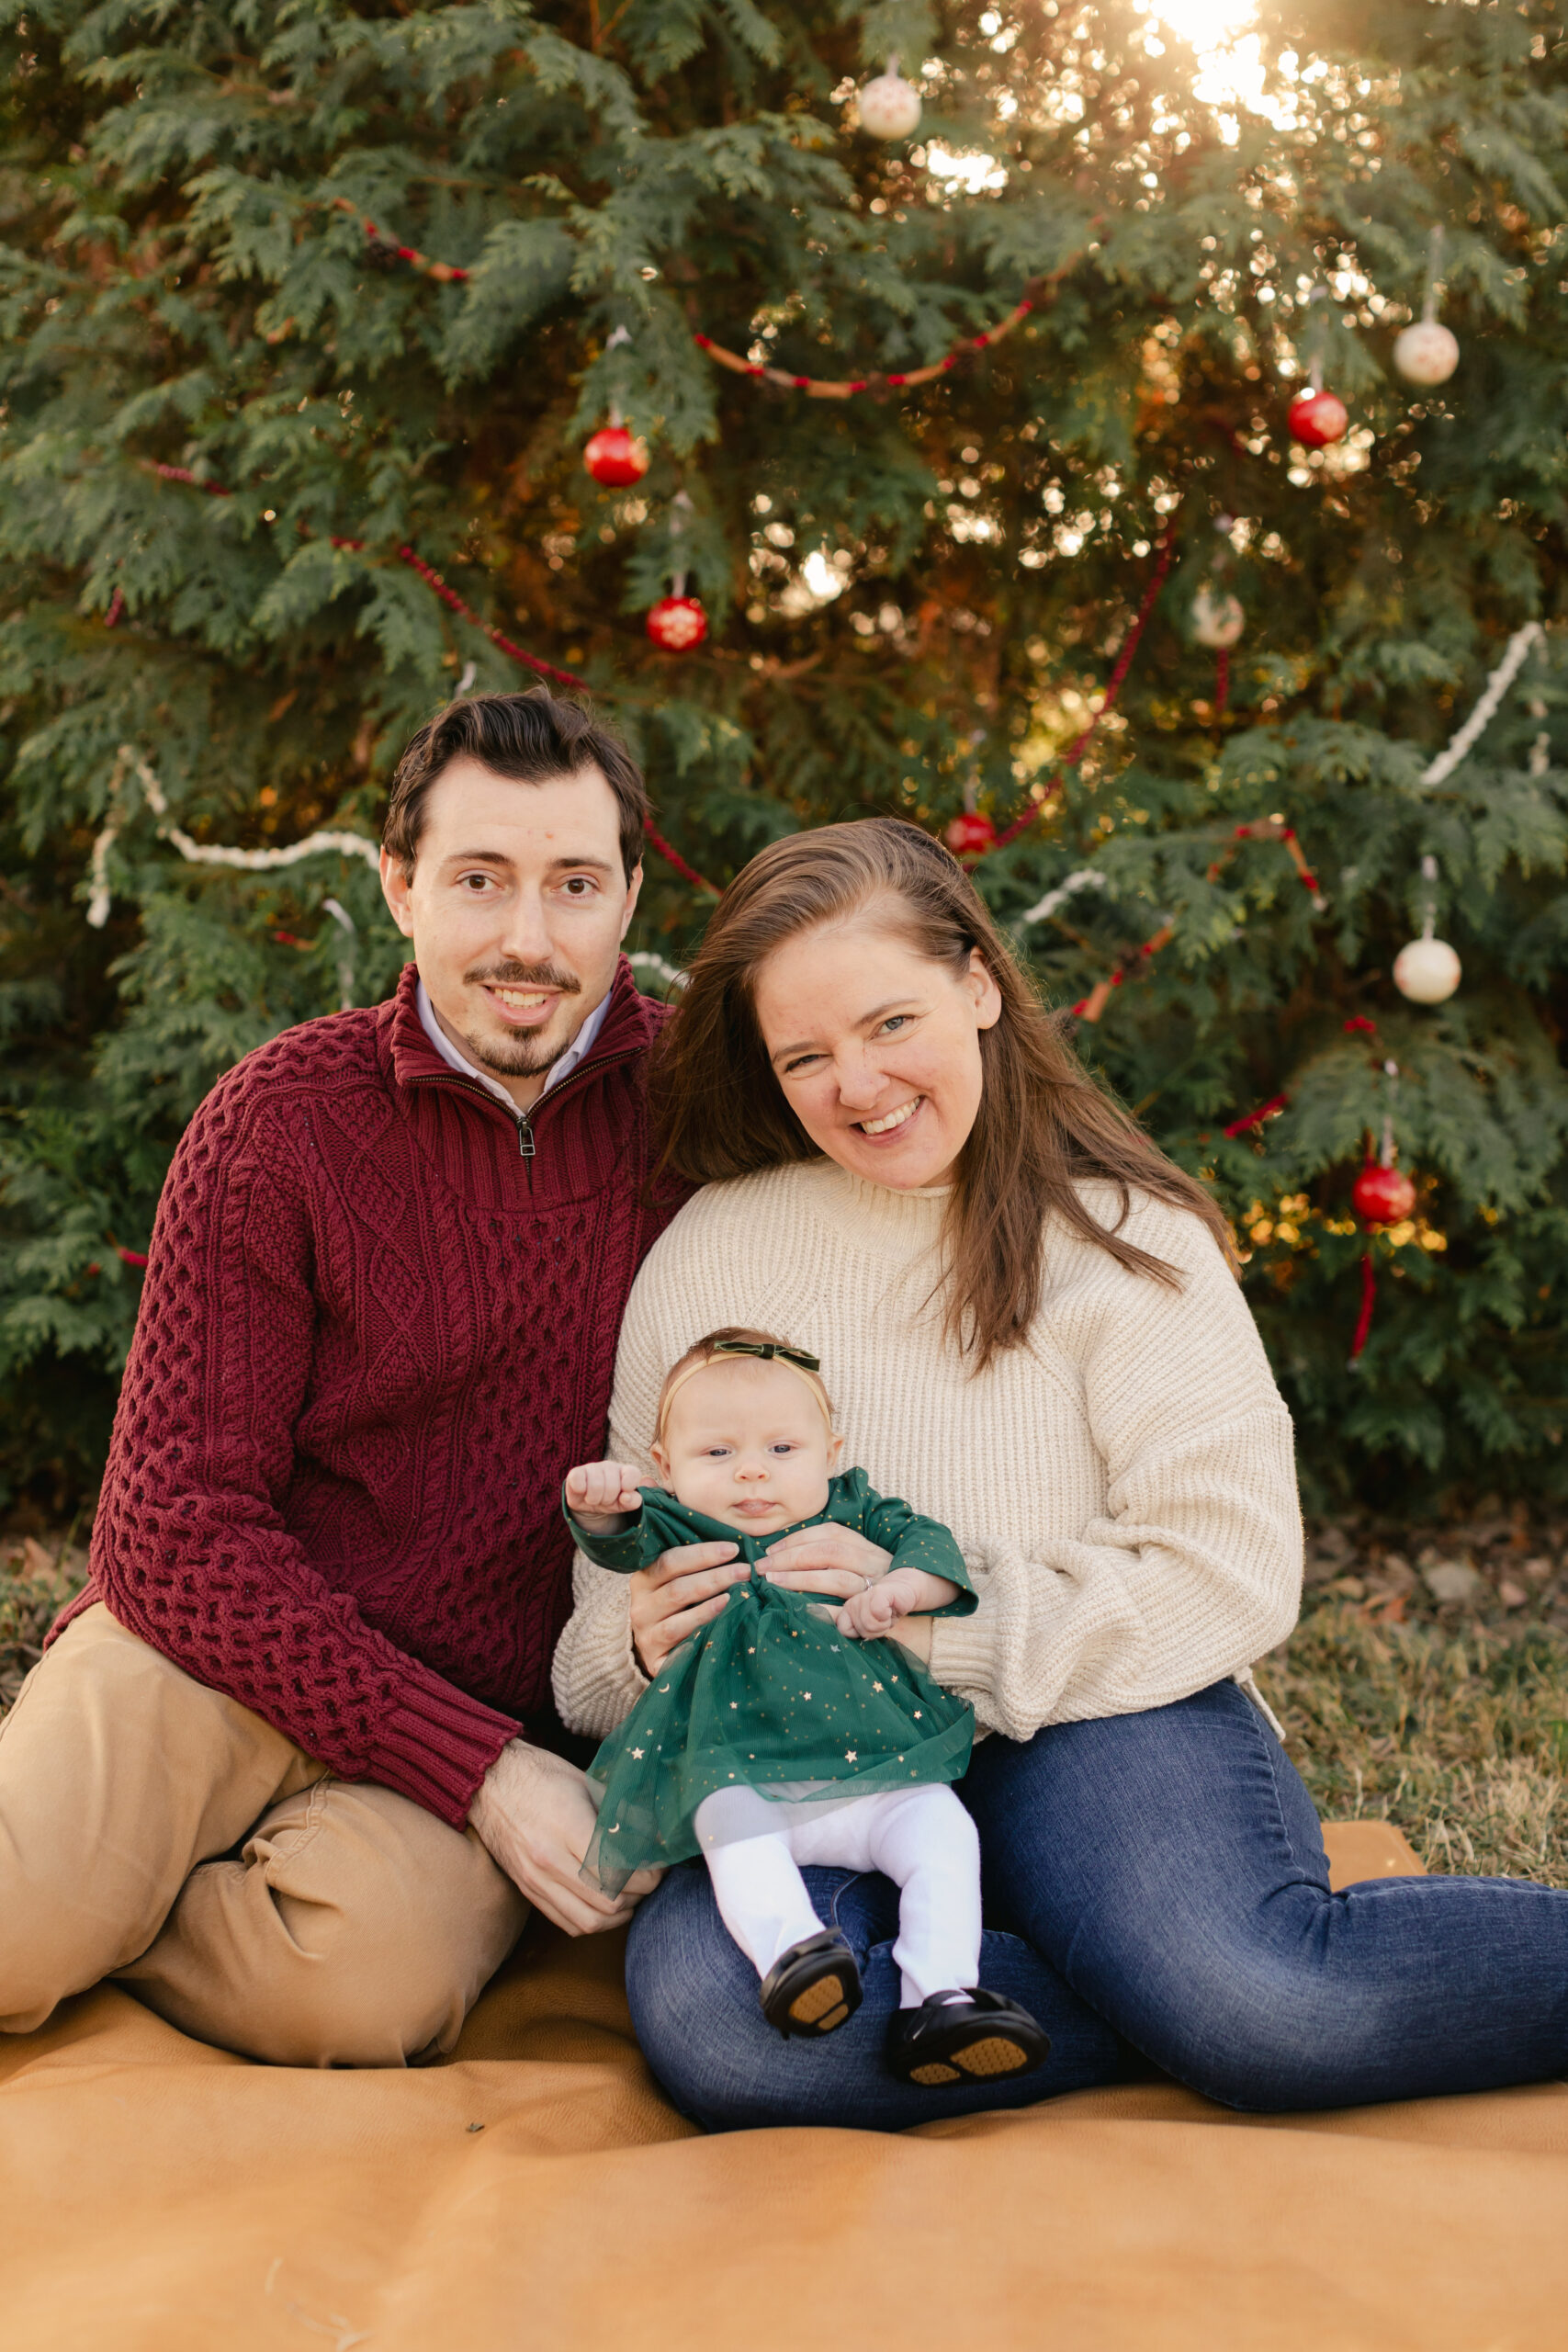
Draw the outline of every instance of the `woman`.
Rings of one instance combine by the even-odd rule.
[[[864,2007],[823,2044],[778,2041],[758,2010],[754,1974],[723,1929],[700,1868],[673,1871],[635,1917],[627,1984],[641,2044],[675,2102],[711,2129],[788,2122],[891,2127],[1108,2082],[1149,2061],[1212,2098],[1246,2109],[1314,2109],[1547,2078],[1568,2058],[1568,1895],[1508,1880],[1382,1880],[1332,1895],[1315,1812],[1250,1683],[1250,1665],[1289,1634],[1298,1608],[1302,1546],[1290,1424],[1236,1282],[1219,1211],[1089,1080],[1058,1037],[956,862],[914,827],[875,820],[790,838],[763,851],[725,893],[671,1027],[656,1080],[671,1164],[704,1187],[654,1247],[632,1294],[618,1354],[611,1450],[645,1464],[660,1378],[693,1337],[725,1323],[766,1324],[819,1356],[867,1474],[954,1530],[982,1599],[971,1618],[905,1623],[938,1679],[971,1702],[985,1731],[961,1792],[981,1830],[988,1920],[981,1976],[1038,2017],[1055,2044],[1047,2067],[1012,2086],[924,2091],[888,2077],[880,2055],[897,1991],[893,1892],[878,1878],[819,1871],[810,1890],[862,1958]],[[733,1546],[690,1545],[630,1580],[579,1563],[576,1612],[557,1655],[557,1694],[565,1720],[602,1736],[624,1716],[674,1645],[725,1605]],[[769,1556],[781,1583],[840,1600],[886,1571],[886,1556],[847,1529],[787,1537]]]

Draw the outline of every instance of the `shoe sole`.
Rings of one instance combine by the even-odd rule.
[[[841,1977],[837,1972],[830,1972],[803,1989],[788,2005],[787,2013],[793,2024],[805,2030],[822,2034],[831,2031],[845,2021],[851,2013]]]
[[[1031,2064],[1031,2052],[1007,2036],[991,2033],[948,2053],[944,2059],[933,2059],[910,2070],[908,2079],[922,2086],[940,2086],[962,2081],[964,2077],[988,2079],[1021,2071]]]

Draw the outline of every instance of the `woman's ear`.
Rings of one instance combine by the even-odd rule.
[[[1002,1010],[1001,993],[991,969],[980,949],[975,946],[971,952],[964,985],[970,993],[975,1006],[977,1028],[989,1029],[999,1020]]]

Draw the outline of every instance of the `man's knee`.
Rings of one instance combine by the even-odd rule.
[[[515,1942],[528,1905],[472,1835],[457,1832],[387,1790],[330,1782],[301,1792],[259,1823],[241,1860],[209,1864],[193,1874],[157,1943],[124,1975],[141,1998],[186,2031],[273,2064],[319,2066],[397,2066],[451,2051],[469,2007]]]
[[[144,1950],[158,1931],[193,1860],[232,1841],[253,1820],[275,1783],[288,1744],[129,1633],[98,1603],[73,1623],[33,1671],[0,1732],[0,2029],[21,2033],[41,2025],[60,2001],[88,1987]],[[254,1726],[248,1743],[235,1726]]]
[[[249,2056],[276,2064],[309,2067],[399,2067],[450,2052],[469,2007],[468,1987],[442,1952],[416,1935],[399,1939],[388,1932],[392,1923],[362,1918],[322,1938],[287,1968],[276,1967],[250,1987],[243,2002],[222,2001],[232,2021],[220,2038]]]

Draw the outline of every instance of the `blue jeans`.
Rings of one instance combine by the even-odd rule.
[[[960,1792],[981,1830],[987,1918],[981,1982],[1022,2001],[1053,2038],[1047,2066],[1019,2083],[929,2091],[897,2082],[883,2067],[883,2044],[900,1991],[889,1948],[897,1931],[897,1894],[886,1880],[828,1869],[805,1872],[821,1915],[842,1928],[863,1965],[865,2004],[845,2026],[819,2042],[778,2038],[761,2017],[756,1973],[723,1928],[701,1863],[677,1868],[635,1914],[626,1983],[641,2048],[675,2105],[711,2131],[785,2123],[892,2130],[970,2110],[1009,2109],[1157,2068],[1226,2106],[1258,2111],[1326,2108],[1495,2087],[1550,2077],[1568,2068],[1568,1894],[1513,1880],[1446,1878],[1375,1880],[1333,1894],[1314,1807],[1280,1743],[1241,1690],[1226,1681],[1161,1711],[1046,1728],[1024,1745],[992,1736],[979,1746]]]

